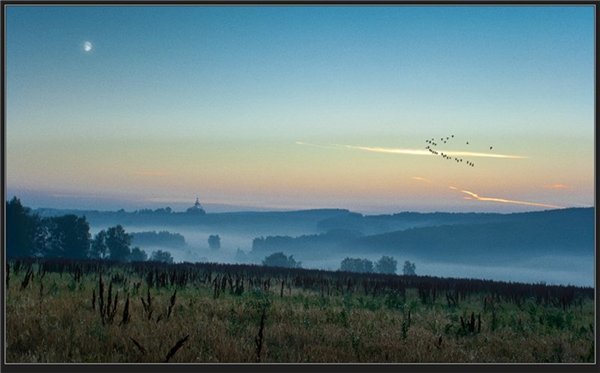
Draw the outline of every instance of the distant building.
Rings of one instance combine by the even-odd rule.
[[[194,205],[186,210],[187,213],[192,214],[198,214],[202,215],[206,214],[205,210],[204,210],[199,202],[199,201],[198,197],[197,197]]]

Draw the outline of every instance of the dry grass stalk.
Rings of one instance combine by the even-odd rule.
[[[112,291],[112,279],[109,284],[107,298],[107,302],[106,313],[109,314],[111,310]]]
[[[100,273],[99,280],[99,310],[103,325],[105,322],[105,313],[104,292],[104,284],[102,279],[102,275]]]
[[[176,296],[177,290],[176,288],[173,294],[170,299],[170,304],[168,308],[168,311],[167,318],[170,318],[172,311],[174,307],[176,300]]]
[[[170,350],[166,356],[165,361],[163,362],[167,363],[173,356],[184,344],[188,339],[189,337],[189,335],[187,335],[176,343]]]
[[[152,304],[152,299],[149,288],[148,286],[146,301],[145,301],[143,297],[140,298],[143,306],[144,311],[146,314],[148,320],[151,320],[153,311]]]
[[[138,342],[133,338],[131,336],[130,339],[143,355],[147,354],[146,353],[146,349]]]
[[[460,319],[461,325],[461,330],[463,333],[467,333],[474,334],[476,331],[476,324],[474,312],[472,312],[469,320],[465,321],[461,315]],[[477,326],[477,332],[478,334],[481,330],[481,321],[480,314],[478,314],[477,319],[478,319]]]
[[[123,312],[123,316],[120,325],[124,325],[128,323],[130,319],[129,308],[129,302],[130,302],[129,298],[129,294],[127,294],[127,297]]]
[[[219,296],[219,290],[218,277],[216,277],[214,281],[214,288],[213,295],[213,299],[217,299]]]
[[[266,314],[266,308],[263,308],[260,323],[258,334],[255,338],[256,350],[256,362],[260,362],[261,360],[261,353],[263,345],[264,334],[263,334],[265,322]]]
[[[439,336],[439,338],[436,344],[436,347],[439,349],[441,349],[443,341],[443,340],[442,336]]]
[[[33,272],[31,266],[26,273],[26,274],[21,284],[21,288],[22,290],[26,289],[28,285],[33,279]]]
[[[112,309],[108,309],[107,312],[108,322],[111,323],[113,322],[115,316],[117,311],[118,297],[118,292],[115,294],[114,301],[112,304]]]

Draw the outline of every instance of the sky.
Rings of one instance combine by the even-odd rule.
[[[511,212],[594,205],[594,8],[590,6],[250,6],[69,6],[11,6],[6,7],[6,196],[19,195],[26,206],[37,207],[114,209],[168,206],[185,209],[199,196],[201,203],[285,209],[336,207],[367,213],[410,211],[486,211]],[[431,154],[426,145],[451,158]]]

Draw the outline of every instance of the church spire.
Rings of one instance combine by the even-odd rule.
[[[186,210],[187,213],[201,214],[205,214],[205,212],[200,203],[198,195],[197,194],[196,199],[194,205]]]

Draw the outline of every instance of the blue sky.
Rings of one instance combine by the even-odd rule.
[[[61,7],[9,6],[6,13],[7,91],[7,184],[9,191],[35,191],[45,196],[40,204],[68,206],[69,200],[51,198],[56,194],[86,195],[91,206],[101,198],[128,199],[135,197],[141,207],[156,200],[177,201],[200,194],[205,202],[299,208],[344,206],[365,211],[402,210],[480,210],[529,209],[533,206],[479,200],[469,201],[446,190],[451,185],[483,196],[564,207],[593,204],[594,56],[594,8],[590,6],[485,6],[419,7],[415,6],[211,7],[110,7],[88,6]],[[492,143],[503,153],[523,156],[525,160],[482,160],[477,171],[452,168],[435,158],[362,151],[333,144],[378,148],[424,148],[423,139],[452,133],[482,150]],[[417,176],[441,187],[427,191],[415,183]],[[89,53],[82,48],[87,40],[94,46]]]

